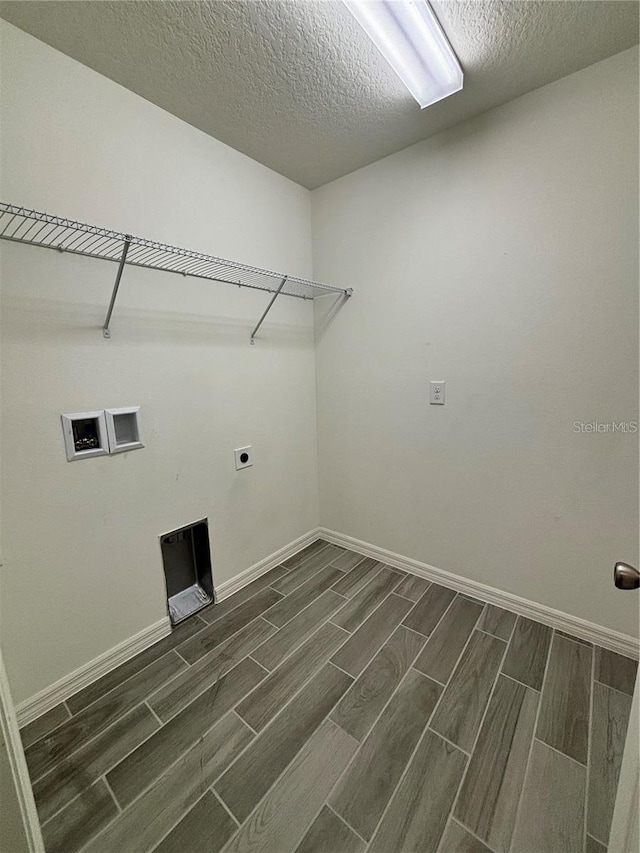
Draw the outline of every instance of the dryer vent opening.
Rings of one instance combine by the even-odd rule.
[[[207,520],[202,520],[191,525],[175,530],[160,537],[170,619],[174,626],[214,601],[211,563]]]

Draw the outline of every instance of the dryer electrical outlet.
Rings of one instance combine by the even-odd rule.
[[[253,463],[252,458],[252,446],[247,446],[234,450],[235,460],[235,465],[237,471],[252,466]]]

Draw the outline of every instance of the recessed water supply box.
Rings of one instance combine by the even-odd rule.
[[[168,609],[172,626],[177,624],[213,602],[214,598],[208,528],[208,521],[205,519],[162,535],[160,539],[167,593]]]
[[[139,417],[140,406],[130,407],[105,409],[105,417],[110,453],[117,453],[144,447],[140,432]]]
[[[104,411],[94,411],[65,414],[61,415],[67,460],[74,461],[109,454],[109,447],[105,415]]]

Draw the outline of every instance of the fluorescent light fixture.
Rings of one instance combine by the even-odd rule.
[[[426,107],[462,89],[463,85],[463,71],[429,3],[424,0],[344,0],[345,4],[422,108]]]

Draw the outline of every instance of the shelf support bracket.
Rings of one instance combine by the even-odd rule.
[[[123,271],[131,241],[131,237],[126,234],[123,249],[118,268],[109,306],[103,327],[103,335],[106,339],[110,339],[110,322],[118,292],[119,287]]]
[[[273,295],[270,301],[251,334],[250,341],[251,345],[255,345],[255,336],[274,303],[278,296],[281,292],[288,278],[286,275],[282,280],[278,288]]]

